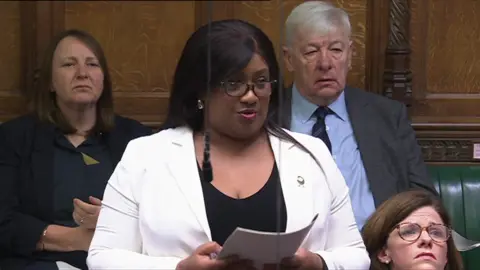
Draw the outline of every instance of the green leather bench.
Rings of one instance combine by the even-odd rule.
[[[456,232],[469,239],[476,240],[480,240],[480,166],[430,165],[429,172],[441,197],[444,204],[452,219],[453,227]],[[480,269],[480,248],[461,253],[464,261],[466,270],[475,270]]]

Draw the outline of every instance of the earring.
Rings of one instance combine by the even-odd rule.
[[[388,259],[383,262],[388,265],[390,262],[390,260]]]
[[[200,111],[201,110],[204,108],[203,102],[200,100],[198,100],[197,103],[197,107]]]

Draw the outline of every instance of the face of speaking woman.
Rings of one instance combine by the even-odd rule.
[[[270,74],[268,66],[264,58],[259,53],[254,53],[247,66],[241,71],[236,73],[221,81],[218,87],[214,88],[209,96],[208,103],[204,105],[199,105],[205,107],[206,117],[213,137],[225,137],[235,141],[251,141],[258,137],[263,130],[264,133],[264,127],[267,116],[273,82],[270,78]]]

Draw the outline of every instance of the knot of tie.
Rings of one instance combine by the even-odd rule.
[[[313,114],[317,119],[321,119],[324,120],[327,115],[332,113],[332,112],[328,107],[324,107],[320,106],[315,110]]]

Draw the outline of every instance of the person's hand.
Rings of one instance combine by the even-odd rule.
[[[39,242],[39,250],[43,250],[60,252],[83,251],[88,251],[91,242],[94,234],[94,230],[81,227],[77,227],[73,228],[56,225],[49,225],[47,228],[47,232],[45,236],[42,236]]]
[[[248,265],[248,262],[240,260],[235,257],[230,257],[226,259],[218,259],[209,257],[212,254],[217,254],[221,251],[221,246],[215,242],[209,242],[200,246],[195,250],[193,254],[188,257],[180,262],[177,266],[176,270],[212,270],[235,269],[249,269],[244,267],[244,265]]]
[[[244,259],[232,258],[230,262],[225,266],[221,269],[224,270],[257,270],[259,269],[255,268],[253,261],[246,259]]]
[[[76,224],[87,229],[95,229],[100,211],[102,203],[100,199],[90,196],[89,199],[89,203],[84,202],[76,198],[73,200],[74,210],[72,215],[74,220]]]
[[[82,227],[75,227],[77,228],[72,228],[71,241],[71,247],[72,245],[74,251],[77,250],[86,251],[88,252],[89,247],[91,243],[94,233],[94,229],[89,229]]]
[[[309,270],[320,270],[324,269],[323,264],[321,257],[317,254],[311,252],[303,248],[300,248],[293,257],[283,259],[280,265],[280,269],[286,269]],[[265,264],[263,270],[277,270],[277,265],[275,264]]]

